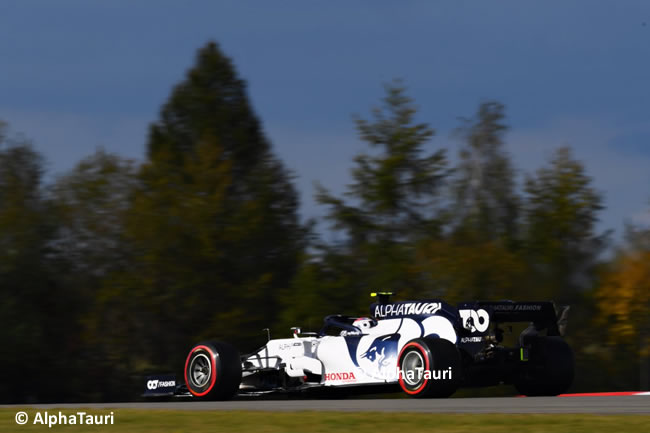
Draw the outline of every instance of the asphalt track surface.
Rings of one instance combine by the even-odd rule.
[[[76,409],[80,408],[101,409],[187,410],[200,411],[294,411],[333,411],[356,412],[407,412],[430,413],[521,413],[525,414],[540,413],[623,414],[639,414],[650,415],[650,396],[590,396],[588,397],[514,397],[431,399],[362,399],[324,400],[277,400],[251,399],[222,402],[192,401],[185,400],[166,402],[115,403],[99,404],[71,404],[25,405],[12,407],[31,407],[39,409]]]

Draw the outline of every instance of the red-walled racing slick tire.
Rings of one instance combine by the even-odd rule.
[[[204,342],[196,345],[192,348],[186,360],[184,372],[185,381],[188,391],[195,397],[211,400],[227,400],[233,397],[237,391],[241,382],[242,373],[239,353],[233,346],[222,342]]]
[[[451,396],[459,387],[461,375],[461,361],[460,354],[455,345],[447,340],[438,338],[423,338],[409,341],[402,349],[398,357],[399,375],[399,383],[402,390],[410,396],[421,398],[445,398]]]

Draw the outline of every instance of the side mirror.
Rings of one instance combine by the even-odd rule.
[[[290,328],[293,334],[294,339],[295,338],[299,338],[299,334],[301,333],[301,328],[299,327],[294,327]]]

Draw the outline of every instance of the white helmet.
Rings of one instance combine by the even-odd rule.
[[[374,319],[366,317],[359,317],[361,318],[357,318],[353,323],[353,326],[361,330],[362,332],[367,331],[371,328],[376,326],[378,322]]]

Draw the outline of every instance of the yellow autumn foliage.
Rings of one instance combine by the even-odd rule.
[[[642,355],[650,356],[650,251],[645,251],[629,251],[622,254],[605,274],[597,295],[598,306],[601,312],[601,321],[608,323],[612,343],[639,343]]]

